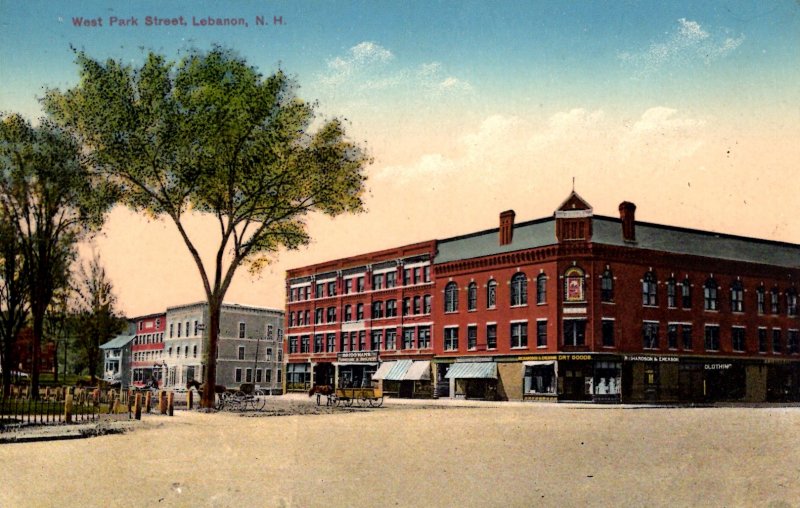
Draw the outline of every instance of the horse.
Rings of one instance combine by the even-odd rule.
[[[334,390],[333,386],[329,385],[320,385],[314,384],[308,392],[308,396],[310,397],[316,394],[316,401],[317,405],[321,405],[321,395],[325,395],[327,397],[326,406],[331,405],[332,401],[332,395],[334,394]]]

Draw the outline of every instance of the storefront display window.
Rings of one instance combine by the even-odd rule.
[[[531,362],[531,364],[525,366],[524,385],[524,392],[527,394],[541,394],[556,395],[556,367],[555,362]]]

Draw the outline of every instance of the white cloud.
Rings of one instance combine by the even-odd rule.
[[[391,51],[374,42],[366,41],[358,44],[350,48],[345,56],[337,57],[327,62],[328,72],[319,79],[325,84],[332,85],[341,84],[351,76],[369,67],[380,66],[392,60],[394,56]]]
[[[704,28],[698,22],[684,18],[680,18],[676,29],[667,33],[665,39],[651,43],[645,50],[621,52],[618,56],[623,63],[630,65],[636,70],[636,75],[641,77],[654,73],[663,66],[673,62],[684,63],[695,61],[711,62],[726,56],[738,48],[745,39],[744,34],[734,37],[728,36],[725,30],[712,30]]]

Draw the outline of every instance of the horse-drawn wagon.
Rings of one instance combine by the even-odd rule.
[[[335,405],[350,407],[355,403],[360,407],[380,407],[383,403],[383,393],[380,388],[370,387],[362,387],[358,388],[354,387],[352,388],[337,388],[333,394],[332,401]]]

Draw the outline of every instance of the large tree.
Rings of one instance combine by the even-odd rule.
[[[126,325],[125,319],[118,315],[115,308],[116,302],[116,297],[113,292],[113,285],[107,276],[101,262],[99,255],[95,254],[90,262],[81,264],[75,279],[73,318],[75,318],[73,334],[74,332],[80,361],[85,362],[92,381],[96,380],[97,368],[101,361],[100,354],[100,345],[106,342],[122,331]]]
[[[18,114],[0,118],[0,208],[18,236],[24,267],[33,332],[33,345],[31,383],[33,396],[38,396],[40,360],[45,314],[55,292],[68,284],[70,266],[75,256],[74,246],[85,234],[101,225],[113,196],[108,185],[89,171],[77,142],[71,135],[48,120],[43,120],[36,128]]]
[[[11,221],[0,208],[0,366],[2,373],[3,396],[8,396],[10,392],[11,374],[15,368],[13,355],[14,347],[19,333],[28,318],[28,298],[26,282],[24,275],[24,261],[20,239]]]
[[[331,216],[361,210],[365,166],[370,161],[361,148],[347,139],[342,121],[335,119],[320,121],[316,129],[310,128],[316,117],[314,106],[297,98],[295,83],[280,71],[265,77],[229,50],[217,47],[207,52],[192,51],[177,63],[168,62],[164,56],[150,53],[138,69],[118,61],[99,62],[79,51],[80,85],[66,92],[50,91],[45,100],[47,111],[61,124],[76,132],[96,165],[120,188],[123,199],[131,208],[167,218],[175,225],[198,269],[208,304],[209,317],[204,353],[206,371],[202,405],[213,408],[220,311],[226,293],[238,268],[246,263],[256,272],[281,247],[292,249],[309,242],[305,221],[308,214],[317,211]],[[207,265],[185,227],[185,217],[191,212],[210,215],[217,221],[219,237],[212,262]]]

